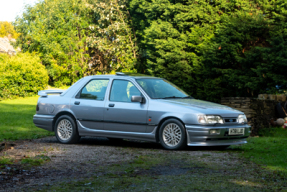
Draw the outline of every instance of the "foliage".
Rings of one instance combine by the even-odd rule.
[[[128,25],[128,12],[125,5],[126,1],[109,0],[105,1],[63,0],[48,0],[41,1],[32,7],[28,5],[22,17],[17,18],[14,24],[17,30],[21,34],[17,41],[17,45],[25,52],[38,52],[43,63],[48,70],[50,78],[50,83],[56,86],[65,85],[69,85],[86,75],[106,73],[114,70],[122,70],[131,71],[137,55],[137,51],[135,43],[135,37]]]
[[[0,133],[0,141],[7,140],[31,139],[36,139],[40,137],[55,135],[53,132],[49,132],[43,129],[37,128],[33,123],[32,118],[35,113],[38,96],[33,96],[35,97],[17,98],[19,99],[0,101],[0,128],[1,126]]]
[[[9,99],[17,97],[23,97],[33,95],[47,86],[48,82],[48,77],[47,72],[45,68],[42,64],[38,56],[34,54],[25,53],[21,53],[14,56],[10,56],[6,54],[0,54],[0,100],[9,98]]]
[[[17,39],[17,38],[19,35],[15,30],[13,25],[12,24],[12,23],[5,21],[0,21],[0,37],[5,37],[11,35],[12,38]]]
[[[38,3],[33,7],[27,6],[22,18],[18,18],[14,24],[17,30],[21,34],[17,42],[24,52],[38,52],[43,63],[48,69],[51,82],[58,86],[62,84],[70,84],[85,75],[107,73],[116,71],[137,72],[163,77],[173,82],[194,97],[217,102],[222,96],[255,96],[259,93],[276,92],[278,87],[283,90],[287,88],[287,80],[284,69],[287,64],[286,42],[287,38],[287,5],[284,0],[271,1],[259,0],[226,0],[180,0],[176,1],[166,0],[107,0],[103,1],[83,0],[45,0]]]
[[[73,0],[47,0],[45,1],[41,1],[32,7],[28,5],[26,7],[22,17],[17,18],[14,24],[17,31],[21,33],[21,34],[17,40],[17,45],[19,45],[24,52],[31,52],[35,51],[39,53],[41,60],[48,70],[50,78],[50,83],[54,84],[58,86],[72,83],[84,76],[87,71],[89,58],[88,49],[86,39],[90,33],[89,26],[91,22],[90,15],[92,14],[88,8],[87,10],[83,1]]]
[[[287,80],[285,71],[281,70],[287,67],[286,59],[287,59],[286,51],[284,48],[286,43],[283,37],[277,37],[272,34],[274,29],[270,27],[271,23],[260,15],[258,16],[250,16],[249,13],[235,17],[227,18],[225,22],[219,26],[215,32],[215,36],[202,48],[203,52],[203,64],[205,68],[202,78],[206,75],[213,78],[208,78],[208,83],[212,85],[214,84],[214,79],[220,78],[221,81],[218,87],[213,92],[212,97],[216,97],[216,94],[224,93],[225,95],[232,96],[257,96],[258,93],[265,93],[267,89],[275,90],[277,85],[283,85],[287,86]]]
[[[273,1],[256,0],[252,1],[246,0],[241,1],[235,0],[228,1],[218,0],[209,1],[187,0],[174,1],[164,0],[131,0],[129,6],[137,36],[141,53],[140,58],[144,58],[141,62],[147,73],[163,77],[172,81],[192,95],[198,98],[214,101],[218,101],[221,96],[255,96],[268,90],[274,90],[276,85],[287,85],[287,80],[282,69],[286,67],[286,23],[287,5],[283,0]]]
[[[89,47],[94,49],[96,62],[99,63],[101,67],[107,69],[111,66],[114,71],[122,71],[137,72],[133,70],[138,54],[137,48],[135,31],[132,29],[130,21],[131,20],[129,12],[127,9],[128,0],[124,0],[120,1],[116,0],[110,0],[100,1],[90,1],[89,8],[93,10],[95,17],[95,22],[89,26],[93,34],[88,38]]]

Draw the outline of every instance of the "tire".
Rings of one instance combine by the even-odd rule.
[[[70,144],[77,143],[81,137],[79,135],[77,129],[76,124],[74,120],[71,116],[67,115],[61,115],[57,120],[55,124],[54,131],[55,129],[55,135],[59,142],[60,142],[64,144]]]
[[[186,132],[185,128],[181,122],[179,120],[175,119],[169,119],[165,121],[164,121],[160,128],[159,133],[159,139],[160,143],[165,149],[172,150],[177,150],[186,147]],[[177,133],[177,135],[176,135],[173,133]]]

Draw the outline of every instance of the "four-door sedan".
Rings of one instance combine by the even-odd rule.
[[[49,90],[39,91],[40,97],[37,104],[36,113],[33,118],[33,122],[37,127],[45,129],[49,131],[54,131],[57,138],[61,143],[76,143],[81,137],[90,136],[95,136],[106,137],[110,139],[132,139],[156,142],[160,142],[163,147],[167,149],[179,149],[188,146],[226,146],[247,143],[246,139],[249,135],[251,131],[244,113],[226,106],[199,100],[193,98],[176,86],[166,80],[161,78],[141,76],[129,76],[122,73],[118,73],[115,75],[103,75],[89,76],[82,78],[65,91],[59,90]]]

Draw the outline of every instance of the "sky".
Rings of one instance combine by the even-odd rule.
[[[6,21],[13,22],[15,19],[17,15],[21,15],[23,11],[25,4],[34,5],[39,0],[0,0],[0,21]]]

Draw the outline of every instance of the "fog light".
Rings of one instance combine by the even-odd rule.
[[[210,129],[210,134],[220,134],[220,130],[218,129],[212,129],[211,131]]]

